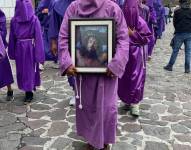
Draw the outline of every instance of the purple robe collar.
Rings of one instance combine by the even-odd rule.
[[[34,12],[33,7],[31,1],[32,0],[17,0],[16,2],[15,13],[14,18],[19,22],[26,22],[30,21],[33,16],[34,16]]]

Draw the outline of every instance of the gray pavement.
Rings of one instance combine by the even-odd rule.
[[[168,62],[171,53],[171,49],[169,45],[173,30],[172,26],[168,25],[165,33],[163,39],[158,41],[155,49],[152,61],[148,63],[147,68],[148,74],[146,83],[144,100],[141,104],[141,116],[138,120],[134,120],[127,112],[123,111],[121,103],[119,101],[119,110],[118,121],[117,140],[115,145],[113,145],[112,150],[191,150],[191,75],[184,74],[184,51],[180,52],[178,59],[173,72],[167,72],[163,70],[163,66]],[[46,68],[42,74],[42,86],[36,91],[34,101],[31,105],[25,106],[23,103],[24,93],[18,90],[14,83],[15,95],[15,101],[7,103],[5,100],[6,92],[5,88],[0,90],[0,150],[83,150],[85,141],[81,138],[76,136],[75,131],[75,109],[69,106],[69,99],[73,96],[73,92],[69,86],[65,77],[60,77],[58,70],[53,68],[52,64],[48,63],[45,68]]]

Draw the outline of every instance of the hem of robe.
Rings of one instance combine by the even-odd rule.
[[[148,45],[148,56],[152,56],[155,44],[152,43],[154,42],[150,42]]]
[[[14,83],[14,80],[10,81],[9,81],[0,85],[0,88],[2,88],[6,86],[10,85]]]
[[[104,147],[104,145],[101,147],[100,145],[100,148],[97,144],[93,143],[95,142],[91,140],[87,140],[89,139],[89,136],[83,133],[79,133],[79,132],[78,130],[77,135],[83,137],[86,141],[86,142],[95,148],[99,149],[103,149]],[[115,142],[115,140],[107,140],[109,141],[104,141],[104,144],[110,144],[114,144]]]
[[[18,86],[19,89],[26,92],[32,91],[36,91],[36,87],[39,87],[41,85],[34,85],[34,87],[32,88],[24,88],[20,86]]]
[[[121,101],[129,105],[134,104],[138,104],[143,100],[144,96],[143,97],[144,93],[144,86],[139,92],[135,92],[137,93],[132,96],[126,95],[124,95],[118,94]],[[140,96],[137,96],[138,95]]]
[[[144,99],[133,101],[128,101],[127,99],[125,100],[121,98],[120,98],[122,102],[123,102],[128,105],[137,104],[138,104]]]

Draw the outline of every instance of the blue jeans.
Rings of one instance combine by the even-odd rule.
[[[185,47],[185,70],[190,70],[190,66],[191,54],[191,33],[176,33],[173,39],[172,45],[171,45],[173,49],[173,51],[171,55],[170,62],[169,60],[168,66],[172,67],[173,66],[175,62],[179,51],[183,43],[184,43]]]

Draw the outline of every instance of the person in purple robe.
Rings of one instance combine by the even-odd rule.
[[[124,6],[123,10],[127,24],[129,31],[130,42],[129,55],[129,60],[126,66],[126,68],[125,72],[123,76],[119,81],[118,93],[119,97],[126,105],[127,106],[131,108],[130,111],[131,115],[137,117],[139,116],[139,103],[143,98],[143,94],[145,81],[146,73],[146,59],[144,46],[148,43],[152,35],[148,27],[146,22],[139,16],[138,4],[136,0],[126,0]]]
[[[48,61],[54,61],[56,64],[57,60],[57,57],[53,55],[50,48],[49,33],[50,18],[51,14],[50,16],[52,10],[54,6],[54,1],[56,0],[41,0],[37,8],[35,13],[38,17],[40,21],[42,28],[43,32],[42,35],[43,33],[43,38],[45,54],[45,60]]]
[[[13,92],[11,85],[14,82],[12,72],[10,63],[8,57],[6,53],[5,48],[7,48],[7,44],[6,37],[7,33],[6,24],[6,19],[5,15],[1,9],[0,10],[0,36],[2,40],[1,39],[1,44],[0,46],[2,50],[4,49],[3,55],[4,55],[2,60],[0,60],[0,88],[2,88],[6,86],[7,86],[7,101],[12,101],[14,99]]]
[[[157,39],[161,39],[162,35],[163,31],[164,33],[165,27],[165,11],[161,0],[155,0],[153,4],[154,4],[155,12],[156,10],[157,21],[156,36]]]
[[[143,5],[143,0],[136,0],[138,1],[139,15],[140,17],[141,15],[142,19],[144,19],[146,22],[148,26],[149,24],[150,14],[149,7],[144,4]],[[146,58],[148,58],[148,45],[146,45],[144,46]]]
[[[68,7],[74,0],[57,0],[55,3],[50,15],[49,33],[49,37],[51,46],[51,51],[54,56],[57,57],[58,47],[58,36],[62,22],[65,12]],[[73,89],[74,91],[75,86],[74,77],[68,77],[68,81],[70,85]],[[69,105],[71,106],[75,105],[75,96],[73,96],[70,100]]]
[[[95,148],[103,150],[109,150],[109,144],[114,143],[115,141],[117,122],[117,101],[118,97],[117,93],[118,83],[118,78],[122,77],[125,70],[125,67],[128,60],[129,52],[129,44],[128,31],[125,19],[122,11],[118,5],[114,2],[110,0],[76,0],[69,6],[65,14],[64,19],[62,23],[59,35],[59,52],[58,52],[61,71],[63,75],[76,75],[76,70],[70,57],[68,41],[69,37],[69,18],[77,17],[78,18],[114,18],[116,26],[116,45],[115,54],[112,60],[108,65],[107,74],[77,74],[76,79],[76,118],[77,134],[85,138],[85,140],[90,144],[87,144],[87,150],[92,150]]]
[[[153,4],[153,0],[147,0],[146,3],[147,6],[149,7],[150,15],[148,24],[149,28],[153,35],[151,39],[150,40],[150,41],[148,45],[148,60],[151,60],[152,56],[152,51],[153,53],[154,46],[156,42],[155,30],[157,25],[157,21],[156,14]]]
[[[43,42],[42,37],[40,23],[38,19],[34,14],[34,12],[31,1],[29,0],[16,0],[15,14],[11,21],[10,34],[9,41],[8,52],[10,59],[15,60],[16,64],[17,82],[19,89],[23,90],[26,93],[24,102],[25,101],[27,103],[32,101],[33,97],[33,89],[34,91],[36,86],[40,86],[40,80],[39,63],[43,64],[45,59],[44,52]]]

